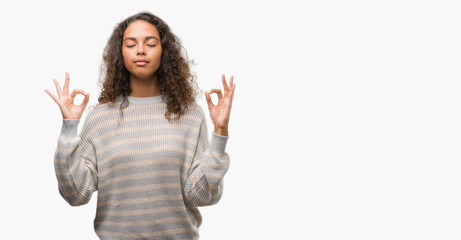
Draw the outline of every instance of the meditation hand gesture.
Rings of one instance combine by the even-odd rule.
[[[233,97],[236,84],[233,84],[233,76],[230,77],[229,85],[228,86],[224,75],[222,75],[222,82],[224,90],[224,97],[220,89],[213,89],[209,92],[205,91],[206,99],[210,113],[211,119],[214,125],[214,133],[219,135],[226,136],[228,135],[228,126]],[[209,94],[216,93],[218,97],[218,101],[217,105],[214,105]]]
[[[66,71],[66,76],[64,86],[62,90],[57,80],[53,79],[57,91],[58,97],[53,94],[47,89],[44,91],[49,95],[50,95],[60,108],[62,114],[64,119],[80,119],[84,110],[88,103],[89,97],[89,93],[86,93],[82,90],[74,89],[69,96],[69,75]],[[74,99],[78,93],[84,96],[83,102],[79,105],[74,105]]]

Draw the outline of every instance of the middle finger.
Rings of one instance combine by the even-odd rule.
[[[225,76],[226,75],[222,74],[222,82],[225,94],[228,92],[229,88],[226,81]]]

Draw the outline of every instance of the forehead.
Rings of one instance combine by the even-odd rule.
[[[129,24],[124,33],[123,39],[127,38],[127,37],[139,39],[144,39],[145,37],[152,36],[157,37],[155,38],[160,39],[158,31],[156,27],[150,23],[146,21],[142,20],[137,20]]]

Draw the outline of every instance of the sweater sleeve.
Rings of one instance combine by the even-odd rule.
[[[213,133],[210,143],[208,145],[207,129],[205,120],[203,120],[201,124],[195,153],[193,161],[186,184],[185,190],[186,200],[191,206],[206,206],[216,204],[221,198],[223,190],[223,179],[229,167],[230,160],[228,155],[225,151],[225,149],[228,138],[227,136],[221,136]]]
[[[59,137],[54,161],[55,171],[58,182],[59,191],[61,195],[70,205],[75,206],[83,205],[89,202],[93,192],[97,190],[98,176],[97,178],[96,156],[94,146],[88,135],[89,130],[88,121],[85,122],[80,137],[77,133],[77,128],[80,120],[76,120],[64,119],[63,121],[61,133]]]

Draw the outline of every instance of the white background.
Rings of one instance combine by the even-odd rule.
[[[200,232],[202,240],[249,239],[461,239],[461,113],[461,8],[457,1],[356,1],[248,1],[230,1],[223,3],[208,1],[150,1],[76,1],[68,3],[44,1],[12,1],[0,4],[1,132],[1,239],[96,239],[92,224],[96,207],[96,193],[88,206],[70,207],[59,195],[53,165],[53,158],[62,118],[57,106],[43,89],[54,90],[53,77],[62,83],[66,70],[71,74],[71,88],[83,89],[91,93],[90,104],[96,104],[100,88],[97,84],[102,51],[115,25],[125,18],[143,10],[148,10],[164,19],[183,43],[195,65],[201,90],[220,87],[220,74],[234,75],[237,85],[230,126],[230,139],[227,150],[231,157],[231,167],[226,178],[224,197],[219,204],[201,209],[204,219]],[[203,97],[197,100],[205,107]]]

